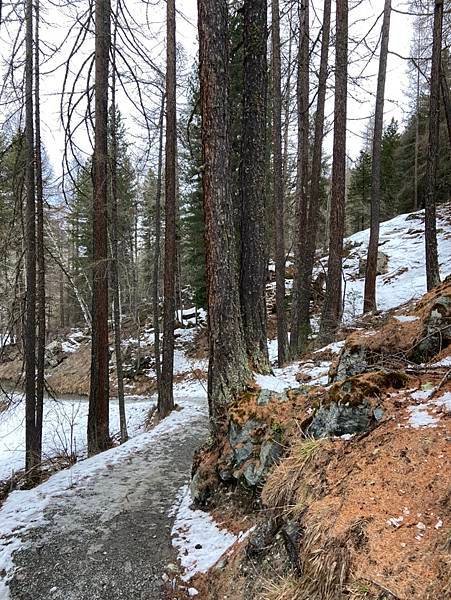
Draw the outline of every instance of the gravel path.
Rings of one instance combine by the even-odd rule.
[[[47,524],[27,533],[24,539],[25,547],[14,554],[15,573],[9,584],[11,600],[158,600],[164,597],[162,576],[167,565],[175,562],[170,536],[173,520],[168,514],[176,499],[178,489],[188,481],[193,452],[205,440],[207,433],[205,400],[190,400],[190,409],[186,411],[186,418],[169,431],[164,431],[155,439],[117,462],[107,463],[106,468],[95,476],[76,484],[77,493],[53,498],[44,514]]]

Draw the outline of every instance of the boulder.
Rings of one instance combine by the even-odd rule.
[[[377,275],[381,275],[388,272],[388,267],[389,259],[388,255],[383,252],[378,252],[377,265]],[[362,256],[359,261],[359,276],[364,277],[366,272],[367,258]]]
[[[343,405],[333,402],[326,406],[322,406],[317,410],[307,431],[308,434],[315,438],[321,438],[334,436],[351,435],[368,431],[373,424],[382,417],[381,409],[374,409],[369,402],[365,401],[361,404],[356,406],[348,405]]]

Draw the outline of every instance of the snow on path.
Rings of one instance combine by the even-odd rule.
[[[55,474],[46,482],[31,490],[12,492],[0,510],[0,599],[32,600],[97,600],[139,597],[143,600],[154,600],[159,597],[165,565],[174,560],[171,544],[171,522],[167,513],[176,501],[179,490],[188,481],[193,452],[205,439],[207,432],[207,406],[204,397],[181,402],[182,409],[174,412],[151,431],[137,436],[125,444],[78,463],[71,468]]]

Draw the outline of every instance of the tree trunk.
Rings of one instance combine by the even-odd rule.
[[[164,273],[163,340],[163,348],[161,378],[158,400],[158,411],[160,418],[167,416],[174,409],[173,388],[174,335],[175,319],[175,281],[177,264],[176,251],[176,126],[176,53],[175,24],[175,0],[167,0],[167,51],[166,96],[167,100],[166,115],[165,181],[165,250]]]
[[[27,0],[25,7],[26,36],[25,89],[25,127],[26,149],[26,279],[26,305],[24,335],[25,339],[24,347],[25,361],[25,393],[26,397],[25,420],[25,436],[26,440],[25,467],[27,472],[39,463],[38,448],[39,441],[36,429],[36,271],[36,241],[35,168],[33,109],[33,0]]]
[[[288,340],[285,304],[285,248],[284,197],[284,186],[282,168],[282,132],[281,113],[282,109],[281,90],[281,69],[279,0],[272,0],[272,85],[273,107],[272,133],[273,153],[273,181],[275,232],[275,262],[277,333],[278,349],[278,364],[281,368],[287,361]]]
[[[163,148],[164,118],[165,98],[164,94],[162,94],[159,124],[159,145],[157,175],[155,206],[155,241],[152,286],[152,295],[154,338],[155,367],[157,379],[157,389],[159,394],[161,376],[160,348],[159,297],[160,258],[161,228],[161,200],[162,178]]]
[[[437,168],[439,147],[440,91],[440,72],[443,14],[443,0],[435,0],[433,34],[432,59],[430,82],[429,127],[428,148],[425,179],[425,244],[427,289],[431,291],[440,281],[436,228],[436,205],[435,200]]]
[[[93,205],[93,263],[92,304],[92,332],[91,373],[88,420],[88,453],[92,455],[107,448],[109,444],[109,349],[108,326],[108,236],[107,228],[108,151],[107,129],[108,119],[108,81],[110,38],[110,0],[96,0],[95,7],[95,128]]]
[[[44,207],[40,123],[40,67],[39,44],[39,22],[40,16],[39,11],[40,5],[39,0],[36,0],[35,5],[35,131],[35,162],[37,226],[37,245],[36,249],[37,254],[37,359],[36,400],[36,420],[37,454],[36,458],[40,463],[42,455],[42,435],[45,377],[44,370],[45,358],[46,324],[45,266],[44,247]]]
[[[310,186],[310,194],[307,220],[304,259],[301,268],[300,276],[302,283],[299,294],[299,329],[298,354],[305,350],[310,330],[310,302],[312,294],[312,278],[317,240],[320,204],[320,194],[322,163],[322,149],[324,133],[324,126],[325,104],[327,88],[331,9],[331,0],[324,0],[320,67],[318,80],[317,103],[314,130],[314,139]]]
[[[240,175],[241,189],[241,262],[240,292],[241,308],[248,357],[253,369],[260,372],[269,372],[266,325],[266,291],[268,244],[266,225],[265,188],[266,146],[267,65],[266,52],[267,0],[245,0],[243,8],[244,12],[244,32],[243,107]]]
[[[370,202],[371,210],[369,243],[368,247],[365,280],[363,313],[369,312],[376,309],[376,288],[377,266],[379,239],[381,191],[381,161],[383,126],[384,101],[387,63],[391,12],[391,0],[385,0],[384,9],[384,14],[381,33],[381,43],[376,98],[372,152],[371,195]]]
[[[298,67],[297,99],[298,109],[298,139],[297,162],[296,207],[295,252],[295,275],[293,283],[293,294],[291,316],[290,353],[293,358],[300,353],[301,339],[306,337],[306,332],[301,332],[300,309],[301,290],[305,283],[302,278],[305,261],[308,202],[309,140],[309,0],[301,0],[299,7],[299,34]]]
[[[227,0],[198,0],[200,89],[202,124],[203,201],[204,205],[209,336],[209,357],[208,394],[211,424],[215,432],[225,423],[227,406],[243,388],[250,373],[247,366],[246,350],[241,319],[236,234],[234,229],[233,204],[230,189],[230,152],[228,132],[228,99],[226,91],[228,87],[228,53]]]
[[[348,54],[348,0],[337,0],[336,25],[335,95],[334,104],[334,131],[332,175],[329,238],[329,252],[325,299],[323,306],[320,325],[319,340],[322,344],[330,343],[334,338],[339,324],[342,304],[341,292],[343,243],[345,220],[346,153],[347,78]]]
[[[117,138],[116,115],[116,75],[115,71],[116,67],[115,61],[116,57],[115,48],[116,43],[117,21],[117,15],[116,15],[114,31],[113,49],[112,56],[111,119],[111,151],[110,168],[111,190],[111,240],[112,250],[111,281],[113,292],[113,314],[117,387],[120,428],[120,444],[127,442],[128,436],[125,406],[125,398],[122,353],[121,342],[121,320],[119,269],[118,235],[118,198],[117,165]]]

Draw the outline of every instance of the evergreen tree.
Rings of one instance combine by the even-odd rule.
[[[187,110],[181,121],[183,128],[182,142],[183,146],[181,154],[182,162],[182,187],[181,224],[183,261],[186,275],[186,281],[191,290],[193,303],[197,307],[206,307],[206,291],[204,225],[201,175],[201,144],[199,90],[197,77],[190,80],[190,96]]]
[[[387,220],[397,215],[399,210],[397,203],[401,179],[397,157],[400,141],[399,124],[393,117],[391,121],[385,129],[382,140],[381,163],[381,221]]]
[[[371,156],[369,152],[365,150],[361,150],[355,166],[351,171],[348,191],[347,204],[347,230],[349,234],[364,229],[369,226],[370,202],[371,178]]]

